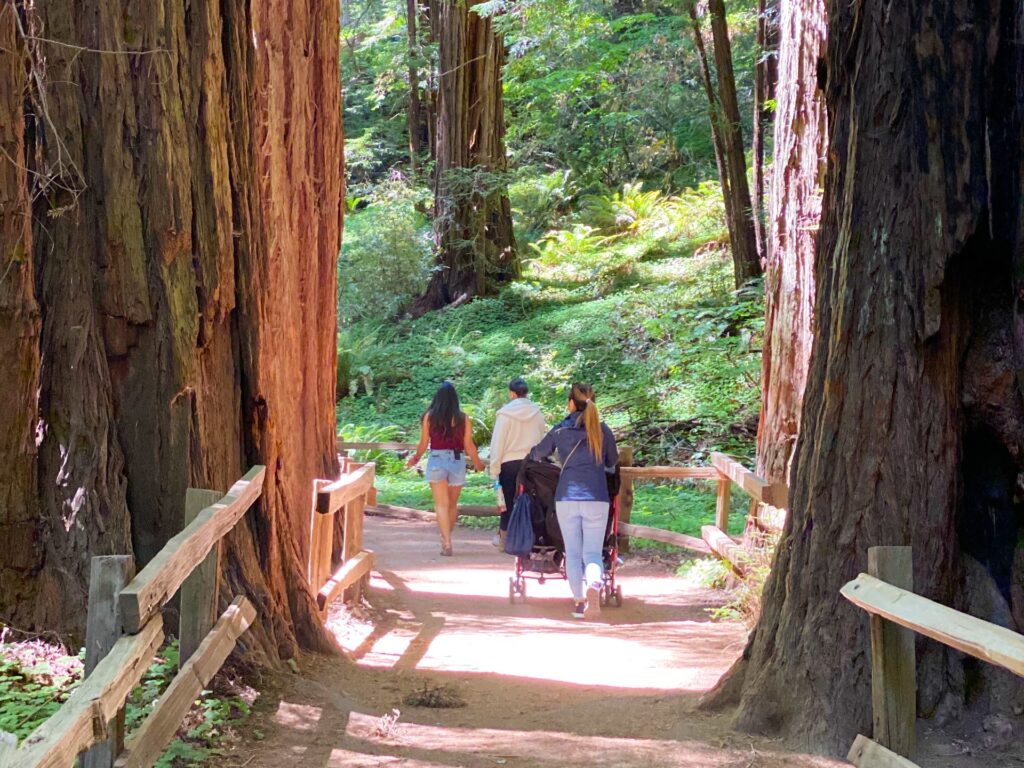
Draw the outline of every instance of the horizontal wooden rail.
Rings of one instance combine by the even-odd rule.
[[[387,516],[408,517],[433,522],[436,518],[432,511],[396,505],[384,504],[368,505],[365,512],[372,516],[376,515]],[[458,511],[459,515],[470,517],[486,517],[499,516],[500,512],[495,505],[458,505]]]
[[[324,485],[317,491],[316,509],[319,514],[332,514],[336,512],[347,503],[367,493],[374,486],[375,478],[375,467],[371,462],[343,476],[337,480]]]
[[[374,555],[372,551],[364,550],[345,562],[320,590],[317,597],[318,606],[322,612],[347,588],[354,584],[371,570],[374,562]]]
[[[712,552],[722,560],[738,575],[742,577],[746,571],[747,554],[743,547],[735,541],[717,526],[713,525],[706,525],[701,528],[702,538]]]
[[[888,620],[990,663],[1006,668],[1018,675],[1024,676],[1024,636],[1005,628],[968,615],[887,583],[867,574],[863,573],[840,589],[842,596],[868,613],[881,616]]]
[[[711,465],[737,485],[755,500],[775,507],[788,508],[788,487],[782,483],[770,483],[746,468],[725,454],[714,452],[711,456]]]
[[[110,651],[72,693],[60,709],[27,737],[18,752],[16,765],[20,768],[71,768],[82,751],[107,739],[108,725],[124,705],[125,699],[146,673],[164,638],[161,616],[156,615],[136,634],[121,637]]]
[[[238,638],[245,632],[255,619],[256,610],[245,597],[239,596],[234,600],[161,696],[155,707],[127,744],[125,749],[115,762],[115,768],[147,768],[153,765],[173,738],[178,728],[195,701],[234,648]]]
[[[257,464],[236,483],[221,500],[201,511],[190,524],[168,542],[150,562],[120,594],[119,598],[124,630],[129,633],[137,633],[146,622],[178,589],[195,568],[204,560],[210,551],[237,523],[261,494],[266,468]]]
[[[413,450],[417,447],[417,443],[401,442],[355,442],[345,441],[338,437],[336,446],[338,451],[357,450],[401,451],[409,451]]]
[[[718,479],[720,473],[713,467],[703,467],[695,466],[691,467],[655,466],[625,466],[620,468],[621,478],[638,479]]]
[[[359,599],[362,587],[373,564],[373,554],[363,549],[364,510],[376,500],[375,478],[377,469],[374,463],[358,464],[347,460],[342,462],[341,475],[337,480],[315,480],[311,517],[310,550],[307,575],[311,588],[317,595],[318,608],[325,614],[331,603],[340,596],[344,600]],[[335,556],[340,553],[341,567],[332,574]],[[336,533],[342,533],[339,541]]]
[[[705,542],[698,538],[677,532],[641,525],[620,522],[618,528],[619,533],[626,536],[640,538],[667,544],[702,554],[707,554],[711,552]]]
[[[851,763],[858,768],[919,768],[916,764],[879,744],[863,735],[859,734],[856,738],[847,756],[847,761]]]

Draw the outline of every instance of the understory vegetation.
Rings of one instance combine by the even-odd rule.
[[[345,438],[359,441],[416,440],[420,416],[440,382],[448,378],[456,384],[480,445],[487,445],[496,410],[505,402],[508,380],[523,375],[552,423],[560,417],[570,380],[591,381],[598,387],[600,411],[623,443],[634,447],[637,463],[703,463],[712,449],[749,457],[756,429],[763,310],[760,285],[733,291],[715,189],[709,183],[685,196],[660,198],[641,213],[628,188],[618,197],[590,201],[563,230],[552,230],[535,244],[524,278],[496,296],[414,319],[364,318],[345,325],[339,338],[338,421]],[[637,486],[635,521],[697,535],[715,505],[711,489],[645,483]],[[396,459],[378,455],[382,501],[411,506],[429,506],[429,489]],[[349,217],[355,239],[380,225],[372,220],[379,215],[390,221],[396,212],[371,206]],[[472,479],[463,496],[465,503],[494,503],[486,478]]]
[[[24,639],[12,637],[6,631],[0,638],[0,730],[23,739],[59,709],[82,679],[84,651],[70,656],[61,643],[40,638]],[[222,672],[215,680],[216,690],[203,691],[179,729],[177,736],[155,764],[156,768],[189,768],[206,765],[228,753],[239,737],[236,730],[245,720],[256,697],[256,691]],[[164,647],[127,701],[125,719],[127,737],[142,724],[155,703],[178,671],[178,648],[176,640]]]
[[[641,464],[703,464],[713,449],[751,458],[758,414],[763,295],[757,281],[735,291],[721,191],[717,179],[707,104],[693,42],[677,8],[652,1],[624,7],[586,0],[476,6],[480,12],[493,15],[509,49],[504,83],[509,170],[505,178],[524,275],[497,295],[413,318],[407,310],[429,282],[434,257],[431,238],[429,171],[410,169],[405,118],[410,50],[405,33],[405,4],[354,2],[342,67],[349,74],[346,109],[349,210],[339,272],[338,425],[346,439],[362,441],[416,441],[420,417],[440,382],[449,378],[458,389],[479,445],[485,446],[511,377],[525,376],[551,424],[561,417],[569,381],[594,382],[602,415]],[[695,535],[714,515],[713,487],[699,483],[637,483],[633,521]],[[731,3],[729,17],[742,113],[749,117],[755,52],[753,3]],[[429,509],[429,487],[394,454],[376,454],[381,502]],[[485,475],[471,476],[461,502],[493,505],[495,496]],[[730,533],[740,534],[748,500],[734,495]],[[437,50],[420,38],[415,63],[426,73]],[[484,517],[469,525],[496,525]]]

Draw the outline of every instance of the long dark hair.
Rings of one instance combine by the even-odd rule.
[[[454,385],[449,381],[445,381],[439,387],[425,415],[429,418],[431,431],[445,439],[457,436],[465,427],[465,415],[461,410],[458,396]]]

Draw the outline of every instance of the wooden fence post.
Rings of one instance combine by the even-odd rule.
[[[86,640],[85,677],[91,674],[102,659],[109,653],[120,636],[122,626],[118,596],[122,589],[134,578],[135,572],[134,558],[130,555],[94,556],[91,562],[87,617]],[[125,710],[122,706],[108,729],[109,739],[92,747],[82,756],[81,768],[111,768],[116,757],[123,748],[125,731]]]
[[[719,478],[717,482],[716,515],[716,526],[724,533],[728,536],[728,530],[729,516],[731,505],[731,480],[727,477],[719,473]]]
[[[217,617],[218,597],[220,582],[220,568],[223,543],[220,539],[202,563],[190,575],[181,586],[179,628],[179,670],[183,667],[215,624]],[[203,489],[188,488],[186,492],[183,527],[192,522],[201,510],[218,502],[224,493]]]
[[[916,746],[916,681],[914,636],[912,631],[872,614],[870,618],[872,692],[874,741],[900,755],[912,759]],[[912,547],[880,546],[868,549],[868,574],[907,591],[913,591]]]
[[[319,592],[331,575],[334,518],[333,514],[323,514],[318,511],[317,498],[320,489],[330,484],[330,480],[314,480],[311,510],[311,519],[308,574],[309,583],[314,594]]]
[[[349,502],[344,509],[344,537],[343,562],[348,562],[363,550],[363,524],[365,508],[365,494]],[[357,600],[361,597],[362,579],[343,592],[343,601]]]
[[[619,523],[630,523],[634,496],[633,482],[632,478],[622,477],[620,486],[618,502],[619,506]],[[630,446],[621,446],[619,450],[619,467],[633,466],[634,459],[633,450]],[[627,554],[630,550],[629,536],[618,534],[618,545],[620,552]]]

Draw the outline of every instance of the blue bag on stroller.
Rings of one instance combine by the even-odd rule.
[[[521,493],[515,500],[510,516],[504,549],[504,553],[518,557],[529,557],[534,545],[534,532],[531,507],[531,499],[529,494]]]

